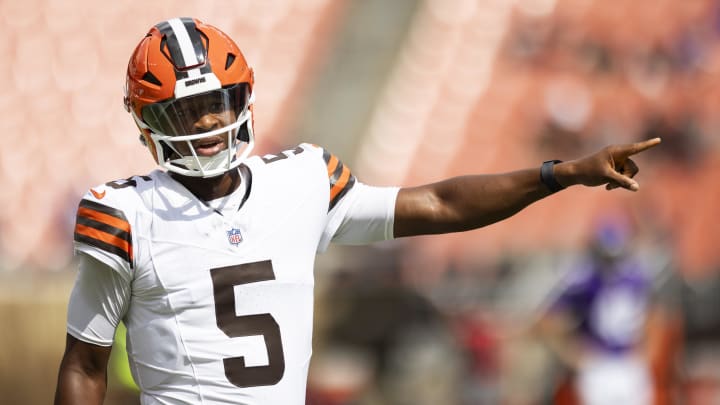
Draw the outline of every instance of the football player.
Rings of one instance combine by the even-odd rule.
[[[127,325],[127,346],[133,377],[140,388],[142,404],[303,404],[312,344],[314,257],[331,243],[362,244],[398,237],[464,231],[484,226],[511,216],[532,203],[571,185],[619,187],[635,191],[639,186],[632,178],[639,170],[629,157],[659,143],[659,139],[607,147],[590,156],[566,162],[548,161],[539,167],[495,175],[469,175],[411,188],[375,187],[361,183],[338,158],[318,145],[303,144],[275,155],[252,156],[254,74],[236,44],[223,32],[194,18],[177,18],[158,23],[144,36],[131,56],[127,70],[125,105],[141,132],[141,138],[161,169],[145,175],[109,182],[90,189],[79,204],[74,238],[80,269],[69,301],[66,350],[60,368],[55,404],[102,404],[106,389],[106,368],[115,329],[121,320]]]

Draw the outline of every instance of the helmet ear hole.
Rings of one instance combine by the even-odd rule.
[[[238,128],[237,139],[243,142],[248,143],[250,142],[250,138],[248,130],[248,123],[246,122]]]
[[[147,71],[143,76],[141,79],[157,86],[161,86],[163,85],[161,81],[151,72]]]
[[[236,56],[230,53],[228,53],[225,65],[225,70],[228,70],[235,60]]]
[[[148,147],[147,141],[144,135],[141,133],[139,136],[139,140],[142,145],[146,147]]]
[[[162,149],[163,155],[166,161],[172,158],[173,155],[177,155],[177,153],[165,142],[161,141],[157,143],[159,143]]]

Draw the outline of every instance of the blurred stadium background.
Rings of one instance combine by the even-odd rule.
[[[256,73],[256,130],[259,154],[273,152],[305,141],[323,145],[344,160],[364,183],[383,185],[414,185],[464,173],[490,173],[537,166],[544,160],[575,158],[603,145],[663,136],[663,145],[639,157],[641,192],[571,189],[535,205],[503,223],[458,235],[395,241],[365,248],[335,247],[318,259],[316,349],[308,392],[308,404],[550,404],[559,377],[552,357],[537,341],[531,328],[546,298],[572,258],[581,255],[599,221],[617,215],[631,222],[635,245],[658,281],[663,315],[648,323],[649,337],[661,349],[656,359],[663,383],[688,404],[720,404],[720,228],[714,224],[720,202],[720,2],[716,0],[235,0],[170,1],[0,0],[0,54],[5,55],[0,71],[6,85],[1,93],[0,204],[0,402],[10,404],[49,404],[64,343],[65,307],[74,276],[71,246],[75,207],[90,186],[154,169],[153,161],[137,140],[137,130],[121,104],[126,61],[135,45],[153,23],[175,16],[195,16],[224,30],[238,42]],[[134,403],[121,371],[112,373],[108,404]]]

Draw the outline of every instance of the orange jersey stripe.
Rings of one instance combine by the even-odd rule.
[[[127,253],[131,262],[133,258],[132,248],[129,242],[110,234],[78,223],[75,228],[76,233],[104,242],[117,247]]]
[[[329,160],[327,164],[328,173],[328,177],[332,177],[333,174],[337,168],[337,167],[339,163],[339,159],[333,155],[331,155]]]
[[[343,170],[338,180],[332,187],[330,191],[330,200],[334,199],[337,195],[341,192],[348,182],[350,178],[350,171],[347,167],[343,167]]]
[[[77,212],[78,216],[84,217],[112,226],[128,233],[130,233],[130,225],[128,222],[113,216],[91,209],[83,207],[80,207]]]

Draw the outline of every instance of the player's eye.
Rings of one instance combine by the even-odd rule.
[[[177,118],[182,120],[185,121],[192,121],[196,119],[196,112],[193,110],[189,108],[180,108],[176,110],[176,114]]]
[[[217,114],[223,112],[225,108],[224,107],[224,103],[219,102],[215,102],[211,104],[210,105],[208,109],[209,113]]]

